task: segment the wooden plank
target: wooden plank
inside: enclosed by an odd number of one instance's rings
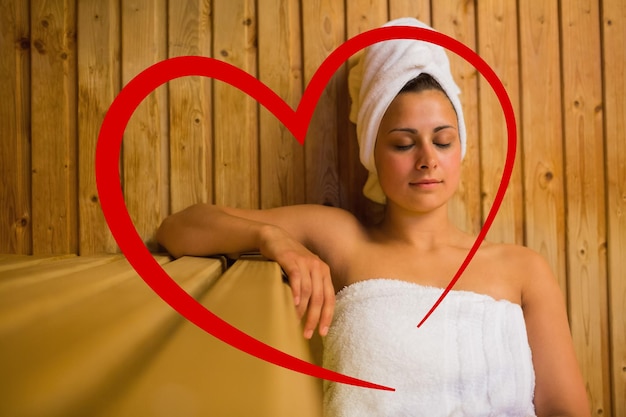
[[[570,320],[574,342],[590,401],[593,416],[611,415],[607,299],[605,192],[603,175],[604,171],[601,54],[599,4],[592,0],[576,0],[566,4],[560,3],[563,82],[563,92],[565,144],[565,164],[567,199],[566,233],[568,237],[567,260]]]
[[[45,317],[2,333],[0,340],[0,369],[5,377],[0,384],[0,415],[41,416],[94,415],[115,397],[126,390],[132,380],[168,340],[175,328],[184,321],[181,317],[148,288],[128,264],[117,271],[117,276],[112,276],[111,264],[85,271],[83,277],[82,296],[70,297],[53,311],[48,311]],[[201,296],[221,273],[220,260],[201,258],[182,258],[165,265],[164,269],[188,292],[195,297]],[[58,292],[48,292],[48,297],[65,294],[68,288],[63,279],[58,279]],[[90,285],[98,290],[88,292]],[[79,277],[75,276],[70,280],[77,282]],[[45,340],[45,349],[40,348]]]
[[[503,2],[491,0],[478,2],[477,7],[478,52],[500,77],[512,102],[516,114],[519,118],[519,72],[517,26],[517,12],[515,2]],[[504,116],[501,106],[489,84],[483,78],[479,78],[480,134],[481,172],[483,219],[487,216],[499,187],[507,151],[507,134]],[[490,241],[522,244],[524,240],[521,165],[522,146],[518,141],[518,151],[516,156],[515,167],[503,202],[496,218],[487,236]]]
[[[104,252],[111,253],[120,251],[105,221],[98,196],[95,175],[95,152],[99,131],[105,115],[120,88],[120,18],[119,1],[109,0],[86,0],[78,2],[78,31],[82,34],[78,39],[78,135],[80,139],[78,151],[79,167],[78,190],[79,218],[79,254],[84,255]]]
[[[167,160],[167,87],[161,86],[148,96],[137,108],[127,127],[123,143],[123,186],[127,208],[138,232],[150,250],[156,250],[157,244],[154,236],[157,228],[167,213],[167,191],[166,182],[168,165]],[[166,57],[166,0],[133,0],[122,2],[122,79],[125,84],[145,69]]]
[[[76,185],[77,181],[76,84],[76,26],[76,2],[69,0],[31,0],[32,62],[31,83],[32,185],[33,253],[40,254],[76,253],[77,249],[77,202]]]
[[[348,123],[348,110],[345,96],[347,89],[345,69],[341,68],[329,82],[319,100],[308,131],[305,144],[306,203],[311,203],[331,205],[336,207],[340,206],[339,193],[338,162],[340,158],[338,151],[338,142],[346,137],[342,134],[344,123]],[[344,6],[343,2],[327,0],[301,2],[302,15],[307,17],[302,21],[303,41],[304,80],[307,85],[315,72],[328,55],[345,40]],[[343,154],[341,158],[343,164]]]
[[[88,269],[95,265],[103,264],[111,261],[111,255],[76,257],[70,255],[57,257],[51,262],[34,263],[27,267],[4,271],[0,283],[0,294],[4,297],[11,297],[16,289],[28,287],[32,285],[39,285],[46,280],[59,278],[71,273]]]
[[[389,20],[388,15],[388,6],[383,2],[372,0],[355,0],[347,3],[346,8],[346,30],[348,39],[358,34],[381,26]]]
[[[122,255],[106,255],[104,256],[90,256],[78,257],[39,264],[7,273],[0,282],[0,334],[10,331],[9,329],[18,329],[31,321],[45,318],[47,312],[53,312],[66,303],[67,298],[75,298],[70,295],[76,292],[80,293],[81,287],[93,284],[85,272],[103,265],[120,263],[128,270],[128,264]]]
[[[519,118],[523,153],[525,201],[525,220],[526,245],[540,253],[547,259],[559,281],[563,293],[567,295],[565,257],[565,209],[563,147],[563,133],[561,103],[560,51],[558,1],[554,0],[535,4],[524,2],[520,3],[520,50],[522,85],[522,110]]]
[[[0,333],[8,333],[30,325],[36,321],[44,320],[48,315],[53,314],[87,298],[104,292],[131,276],[137,276],[124,256],[120,254],[99,256],[81,256],[64,263],[58,261],[48,265],[48,271],[41,268],[30,268],[15,279],[0,285]],[[162,265],[169,263],[171,259],[166,256],[154,256],[158,263]]]
[[[170,206],[173,213],[195,203],[213,201],[212,166],[212,110],[211,106],[212,80],[202,77],[188,77],[174,80],[169,83],[170,116],[170,139],[169,143],[170,161]],[[168,53],[170,57],[192,55],[211,56],[212,28],[210,2],[201,0],[186,0],[168,3],[168,23],[169,49]]]
[[[110,403],[110,407],[102,410],[102,415],[128,416],[155,415],[156,409],[165,414],[249,416],[286,416],[295,414],[305,417],[321,416],[321,381],[273,365],[243,353],[212,337],[186,321],[154,360],[123,394]],[[282,282],[280,269],[276,263],[264,261],[240,260],[227,271],[201,300],[204,305],[221,318],[265,343],[305,360],[311,360],[293,305],[290,288]]]
[[[0,103],[0,188],[2,195],[0,202],[0,253],[30,254],[32,250],[32,234],[30,188],[30,112],[30,42],[29,3],[24,1],[0,0],[0,87],[0,92],[4,98]]]
[[[626,269],[626,201],[626,106],[624,102],[626,95],[626,53],[626,3],[619,0],[605,0],[603,4],[603,65],[604,83],[606,160],[607,228],[609,295],[610,341],[613,412],[614,417],[626,415],[626,281],[624,277]]]
[[[338,140],[337,148],[339,156],[339,177],[341,204],[356,215],[364,223],[369,224],[374,223],[382,217],[383,207],[372,202],[363,195],[362,188],[367,179],[367,171],[360,162],[358,140],[356,134],[356,126],[349,121],[351,102],[340,102],[340,107],[338,112],[341,131]],[[351,38],[358,34],[381,26],[388,21],[388,6],[383,2],[374,2],[366,0],[360,0],[346,3],[346,29],[347,37]],[[342,79],[342,91],[348,91],[347,81],[349,74],[348,69],[355,65],[360,54],[356,54],[348,60],[348,64],[344,68],[346,72]]]
[[[431,25],[431,1],[400,0],[388,0],[389,8],[389,20],[405,17],[413,17],[427,24]],[[433,7],[435,7],[434,3]]]
[[[467,137],[466,154],[462,164],[459,187],[449,204],[450,217],[455,225],[468,233],[478,234],[482,225],[481,219],[480,164],[479,131],[478,86],[478,74],[475,68],[458,55],[448,51],[452,75],[462,92],[460,98],[463,108]],[[473,50],[477,50],[476,39],[476,32],[475,9],[473,3],[460,0],[441,8],[441,3],[434,3],[432,7],[433,27],[437,30],[461,42]]]
[[[259,208],[259,176],[258,103],[234,87],[217,81],[214,85],[214,149],[215,153],[214,172],[215,204],[245,208]],[[213,3],[214,31],[214,54],[216,58],[223,60],[255,76],[257,75],[257,57],[256,2],[252,0],[237,0],[225,2],[217,2]]]
[[[72,254],[65,255],[54,256],[44,255],[37,256],[29,255],[0,255],[0,272],[24,268],[36,265],[42,263],[50,262],[66,258],[72,258],[77,255]],[[5,274],[0,274],[0,280],[4,275]]]
[[[259,79],[281,97],[294,109],[298,106],[303,90],[300,9],[298,0],[260,0],[259,5],[258,23],[259,27]],[[259,128],[260,148],[260,208],[268,208],[305,202],[304,149],[276,117],[265,109],[261,107]]]

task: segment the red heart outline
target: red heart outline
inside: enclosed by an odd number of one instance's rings
[[[501,181],[492,207],[478,236],[463,263],[438,300],[417,326],[421,326],[434,311],[456,283],[483,241],[500,207],[513,170],[517,139],[514,111],[506,90],[496,74],[480,56],[459,41],[435,31],[416,27],[394,26],[374,29],[351,38],[332,52],[315,73],[305,90],[296,111],[260,81],[244,71],[225,62],[206,57],[188,56],[172,58],[156,63],[133,78],[117,95],[106,114],[99,133],[96,150],[96,181],[103,213],[114,238],[131,265],[153,291],[181,315],[216,338],[246,353],[279,366],[318,378],[362,387],[393,391],[394,389],[344,375],[315,365],[289,355],[254,338],[227,323],[209,311],[181,288],[156,262],[135,229],[124,201],[118,166],[123,135],[130,118],[138,106],[154,89],[173,79],[188,76],[203,76],[223,81],[239,89],[259,102],[289,129],[300,144],[304,143],[311,118],[318,100],[330,78],[348,58],[371,44],[392,39],[409,39],[422,40],[443,46],[462,57],[476,68],[490,84],[500,101],[507,125],[508,139],[507,155]]]

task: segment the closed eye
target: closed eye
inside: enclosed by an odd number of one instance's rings
[[[411,144],[407,144],[409,145],[396,145],[394,146],[396,150],[403,151],[405,151],[410,149],[415,145]]]

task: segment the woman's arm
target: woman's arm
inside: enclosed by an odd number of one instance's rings
[[[337,209],[320,206],[293,206],[264,210],[249,210],[221,207],[205,204],[197,204],[165,218],[157,232],[157,241],[175,257],[186,255],[200,256],[259,251],[266,257],[277,262],[287,274],[299,317],[307,316],[304,326],[305,337],[310,338],[316,326],[323,337],[331,323],[334,307],[334,289],[329,267],[317,254],[326,254],[339,244],[345,245],[346,228],[355,226],[355,220],[346,213]]]
[[[187,208],[168,217],[164,220],[157,231],[157,241],[173,256],[177,258],[184,255],[203,256],[221,254],[230,254],[255,251],[260,250],[264,232],[269,224],[229,214],[226,208],[204,204],[197,204]]]
[[[520,271],[525,271],[526,276],[522,293],[522,303],[536,376],[536,383],[534,403],[538,417],[549,416],[590,416],[590,410],[584,383],[576,357],[570,332],[564,298],[547,262],[539,255],[527,249],[521,249],[521,256],[515,257],[520,263]]]

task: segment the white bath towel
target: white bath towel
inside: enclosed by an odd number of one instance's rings
[[[455,108],[457,116],[462,155],[466,152],[466,131],[462,108],[459,98],[460,90],[455,83],[451,73],[448,58],[444,49],[438,45],[422,41],[407,39],[401,39],[376,43],[366,48],[356,64],[349,72],[349,89],[352,102],[350,120],[356,124],[357,133],[360,149],[360,161],[369,172],[369,176],[363,191],[366,197],[379,203],[385,203],[386,198],[379,184],[373,156],[377,133],[382,118],[391,102],[406,83],[421,74],[426,73],[435,78],[444,90]],[[388,22],[384,26],[410,26],[433,30],[428,26],[413,18],[401,18]]]
[[[497,301],[488,296],[466,291],[451,291],[436,310],[419,329],[417,324],[444,290],[402,281],[385,279],[372,279],[352,284],[338,293],[333,324],[324,341],[323,366],[339,372],[375,383],[395,388],[395,392],[374,390],[324,381],[324,412],[326,417],[384,417],[495,416],[535,416],[533,401],[535,377],[522,309],[519,305],[503,300]]]

